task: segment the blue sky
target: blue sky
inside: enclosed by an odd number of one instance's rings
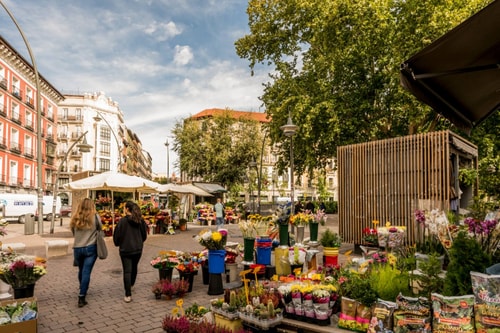
[[[233,42],[248,33],[247,1],[239,0],[15,0],[2,0],[13,14],[24,32],[31,46],[40,74],[62,93],[81,93],[102,91],[118,103],[124,114],[125,124],[137,134],[145,149],[153,156],[153,172],[166,173],[166,149],[164,143],[176,122],[207,108],[229,108],[246,111],[258,111],[261,104],[258,98],[262,93],[262,84],[268,77],[263,71],[251,77],[247,61],[237,57]],[[4,9],[0,7],[0,34],[29,61],[29,56],[21,36]],[[170,172],[174,171],[175,154],[170,152]]]

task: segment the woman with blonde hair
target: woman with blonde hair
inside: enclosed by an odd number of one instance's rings
[[[77,211],[72,214],[70,225],[74,238],[73,253],[74,251],[74,265],[78,267],[78,278],[80,286],[78,300],[78,308],[87,305],[86,296],[89,286],[91,273],[97,257],[97,230],[102,230],[102,225],[93,200],[89,198],[85,198],[78,206]]]

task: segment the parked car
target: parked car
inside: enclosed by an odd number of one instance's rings
[[[65,217],[71,217],[71,206],[67,205],[63,205],[61,208],[60,212],[60,216]]]

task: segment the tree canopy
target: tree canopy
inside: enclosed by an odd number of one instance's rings
[[[178,154],[180,170],[192,179],[202,179],[206,181],[219,183],[230,188],[242,184],[247,177],[249,160],[255,159],[260,155],[261,144],[263,137],[260,125],[257,121],[249,119],[232,117],[230,111],[225,112],[203,119],[194,119],[190,118],[177,122],[173,130],[174,139],[173,150]]]
[[[252,73],[258,67],[263,66],[269,68],[270,81],[265,85],[261,99],[272,120],[270,124],[270,137],[273,143],[281,143],[281,156],[278,166],[283,168],[287,165],[290,140],[286,140],[280,128],[290,114],[294,123],[300,125],[294,139],[295,170],[300,174],[323,168],[328,158],[335,157],[338,146],[441,129],[454,129],[451,123],[417,100],[399,85],[399,64],[488,4],[488,0],[337,0],[333,1],[315,0],[249,0],[248,11],[250,33],[235,42],[236,52],[241,57],[249,60]]]

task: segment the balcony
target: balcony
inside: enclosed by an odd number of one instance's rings
[[[34,156],[34,149],[30,147],[26,147],[24,150],[24,156],[28,158],[33,158]]]
[[[5,90],[7,90],[7,80],[4,78],[3,77],[0,81],[0,87],[4,89]]]
[[[65,142],[68,138],[68,134],[66,133],[61,132],[59,133],[58,134],[58,139],[60,140],[64,140]]]
[[[7,109],[5,105],[1,104],[0,105],[0,116],[6,117],[7,115]]]
[[[22,101],[22,97],[20,93],[20,91],[17,87],[13,86],[12,91],[12,95],[21,101]]]
[[[30,107],[34,109],[33,98],[29,96],[26,96],[25,98],[26,102],[25,100],[26,105],[28,105]]]
[[[0,147],[1,149],[5,149],[7,148],[6,139],[5,137],[1,137],[0,140]]]
[[[21,154],[21,145],[19,143],[15,142],[11,142],[10,145],[10,150],[12,153]]]
[[[54,138],[53,134],[48,134],[47,136],[47,140],[50,142],[54,143]]]
[[[19,113],[13,110],[11,116],[11,120],[19,125],[21,125],[22,121]]]

